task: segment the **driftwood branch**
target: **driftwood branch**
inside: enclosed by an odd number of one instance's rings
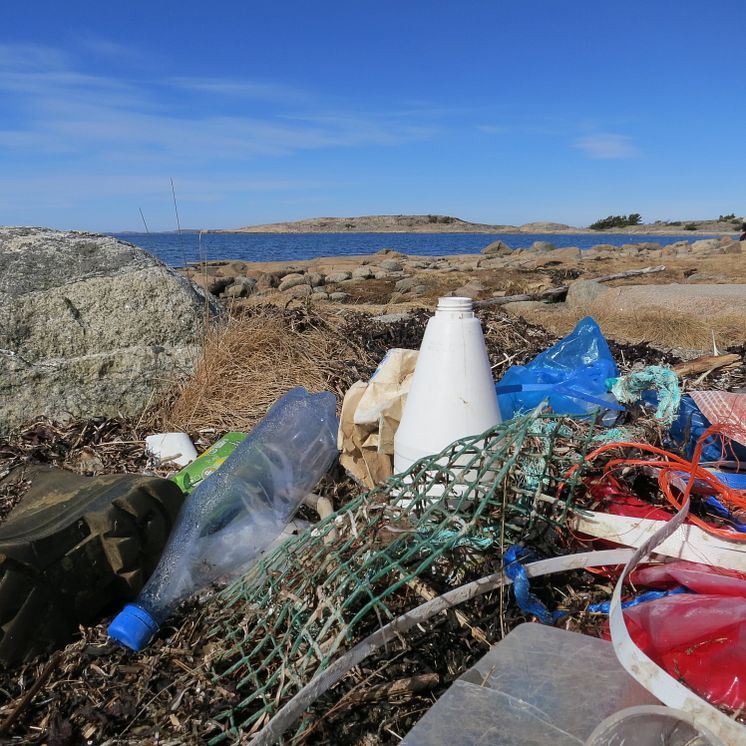
[[[473,306],[480,308],[520,301],[531,301],[535,300],[544,301],[555,301],[566,295],[569,285],[563,285],[556,287],[547,289],[539,293],[529,294],[521,294],[487,299],[475,302]],[[649,267],[638,269],[634,269],[598,277],[594,278],[582,278],[585,279],[591,279],[600,282],[606,282],[629,277],[651,274],[664,271],[666,267],[662,265],[661,266]]]
[[[735,353],[730,354],[701,356],[697,358],[674,365],[673,368],[674,372],[681,377],[689,376],[701,373],[708,373],[720,368],[738,365],[741,361],[741,356]]]

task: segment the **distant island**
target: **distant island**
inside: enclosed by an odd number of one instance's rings
[[[381,215],[350,217],[320,217],[294,221],[248,226],[232,229],[211,230],[210,233],[527,233],[532,234],[591,233],[595,234],[612,233],[647,234],[718,233],[732,233],[740,231],[738,220],[657,221],[651,224],[643,224],[599,230],[575,227],[565,224],[553,222],[533,222],[520,225],[499,225],[469,222],[453,216],[429,215]]]

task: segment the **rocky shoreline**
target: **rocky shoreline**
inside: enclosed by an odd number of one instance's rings
[[[701,261],[718,256],[740,257],[743,244],[729,237],[678,242],[664,247],[654,242],[632,243],[619,247],[601,243],[585,251],[572,247],[558,249],[549,241],[536,241],[530,248],[513,250],[504,241],[496,241],[484,248],[480,254],[461,254],[435,257],[409,255],[389,249],[383,249],[371,255],[320,258],[298,261],[255,262],[219,260],[193,264],[183,271],[192,281],[219,298],[234,300],[282,294],[289,299],[312,299],[317,301],[398,303],[429,296],[436,292],[466,295],[478,299],[528,291],[531,287],[521,287],[515,275],[529,276],[538,273],[551,284],[552,275],[572,280],[588,275],[599,274],[608,267],[614,270],[639,267],[647,263],[666,261],[671,265],[671,271],[658,281],[680,279],[690,282],[725,282],[733,278],[694,266],[679,267],[682,262]],[[679,268],[682,274],[681,278],[673,276]],[[378,291],[365,293],[365,286]]]

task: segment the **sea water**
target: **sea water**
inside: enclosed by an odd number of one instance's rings
[[[200,235],[194,232],[169,233],[129,233],[112,235],[136,245],[157,256],[172,266],[184,266],[189,262],[209,260],[272,261],[298,261],[324,256],[349,256],[371,254],[383,248],[389,248],[406,254],[429,256],[478,253],[490,243],[499,239],[512,248],[527,248],[535,241],[549,241],[559,248],[574,246],[584,250],[601,243],[617,246],[630,243],[655,242],[663,246],[682,240],[692,241],[715,236],[698,234],[668,235],[615,234],[441,233],[434,234],[412,233],[301,233],[286,234],[266,233],[207,233]]]

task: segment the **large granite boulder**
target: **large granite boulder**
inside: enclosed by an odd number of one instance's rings
[[[101,235],[36,228],[0,228],[0,431],[41,414],[50,418],[136,415],[154,400],[154,395],[191,370],[199,351],[206,320],[219,312],[214,299],[151,255],[129,243]]]

